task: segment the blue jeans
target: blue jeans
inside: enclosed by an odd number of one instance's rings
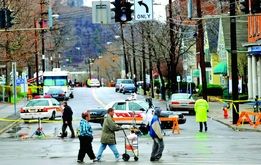
[[[97,159],[100,160],[103,152],[106,148],[107,145],[109,146],[109,147],[112,151],[116,159],[118,159],[120,156],[118,151],[116,147],[116,144],[106,144],[101,143],[99,150],[97,154]]]

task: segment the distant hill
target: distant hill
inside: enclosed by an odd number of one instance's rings
[[[105,50],[105,46],[107,42],[111,42],[115,39],[115,35],[112,30],[114,25],[110,25],[92,24],[92,9],[89,7],[74,7],[67,5],[62,5],[57,8],[59,15],[59,21],[64,24],[65,28],[69,28],[70,33],[68,33],[64,36],[67,43],[67,49],[62,51],[65,57],[70,59],[70,63],[73,65],[83,62],[83,60],[88,59],[88,57],[96,58]],[[68,45],[69,42],[69,47]]]

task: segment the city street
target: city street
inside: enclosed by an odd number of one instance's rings
[[[185,124],[180,125],[181,130],[180,134],[172,134],[170,130],[164,130],[166,134],[164,137],[165,149],[161,161],[153,163],[149,161],[152,145],[152,139],[147,135],[139,137],[139,159],[136,163],[131,156],[129,162],[120,161],[116,163],[117,164],[197,164],[260,164],[260,153],[261,147],[260,132],[245,132],[235,131],[228,127],[214,120],[209,119],[208,124],[209,129],[207,133],[199,133],[197,124],[194,116],[186,116],[187,120]],[[79,146],[79,140],[68,138],[61,139],[57,137],[61,131],[62,121],[57,118],[55,122],[50,121],[42,123],[43,132],[46,136],[40,138],[35,135],[33,135],[38,126],[37,122],[32,122],[28,124],[20,122],[18,126],[9,130],[5,133],[1,134],[0,139],[0,154],[1,164],[9,165],[18,163],[22,165],[29,164],[46,164],[50,165],[55,164],[76,164],[77,157]],[[116,100],[125,99],[131,95],[116,93],[114,88],[83,88],[74,88],[74,98],[68,101],[74,112],[74,129],[76,130],[79,124],[81,113],[89,108],[102,107],[111,101]],[[93,146],[95,153],[97,153],[101,134],[101,125],[92,123],[94,134]],[[92,164],[116,164],[113,155],[110,149],[106,149],[101,162]],[[119,131],[116,136],[119,153],[124,153],[124,137],[123,132]],[[155,105],[163,108],[166,107],[165,103],[157,101]],[[85,164],[92,163],[86,154]],[[144,99],[143,96],[138,95],[138,99]],[[69,135],[71,131],[67,130]],[[27,135],[22,137],[20,135]]]

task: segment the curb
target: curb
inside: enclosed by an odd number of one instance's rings
[[[253,132],[261,132],[261,130],[253,128],[244,128],[233,125],[228,124],[220,120],[213,118],[211,118],[211,119],[216,121],[227,126],[228,127],[234,130],[234,131],[238,131]]]

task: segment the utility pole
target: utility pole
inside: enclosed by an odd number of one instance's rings
[[[169,22],[169,26],[170,44],[171,44],[170,47],[169,55],[170,57],[170,65],[168,65],[168,70],[171,72],[167,74],[172,76],[169,76],[169,80],[170,78],[172,82],[170,88],[172,90],[174,90],[175,89],[174,84],[174,83],[176,79],[175,74],[176,76],[173,66],[174,62],[175,45],[174,30],[173,14],[172,7],[173,7],[172,0],[169,0],[169,16],[168,20]],[[163,99],[165,99],[165,95],[164,93]],[[163,96],[163,93],[162,94]]]
[[[128,68],[128,63],[125,47],[124,35],[123,30],[123,23],[120,23],[121,35],[122,42],[123,46],[123,53],[124,57],[125,69],[125,78],[128,78],[127,75],[129,71]]]
[[[40,0],[41,17],[40,25],[41,29],[41,34],[42,50],[42,70],[44,73],[45,69],[45,45],[44,32],[44,28],[43,30],[44,26],[44,17],[45,13],[44,13],[43,9],[45,2],[45,0]]]
[[[136,62],[135,51],[135,47],[134,36],[133,25],[131,25],[131,32],[132,44],[133,58],[133,65],[134,77],[134,81],[136,87],[137,85],[137,73]]]
[[[144,26],[145,25],[141,24],[142,28],[142,61],[143,65],[142,69],[143,68],[142,72],[143,76],[143,90],[145,97],[146,95],[146,66],[145,51],[145,41],[144,37],[145,39],[144,34]]]
[[[199,50],[199,59],[201,72],[202,84],[202,93],[203,99],[207,100],[207,90],[206,73],[206,69],[204,53],[204,37],[203,24],[202,19],[201,2],[200,0],[196,0],[197,12],[198,21],[197,22],[198,27],[197,44],[197,50]]]
[[[38,61],[38,34],[36,30],[35,31],[35,44],[34,42],[35,46],[35,65],[36,79],[37,93],[39,96],[39,75],[38,64],[39,66]],[[37,22],[34,18],[34,26],[36,29],[37,25]]]
[[[152,69],[153,71],[152,64],[152,49],[151,51],[152,47],[151,42],[151,37],[150,32],[151,34],[150,30],[147,31],[148,39],[148,45],[149,61],[149,67],[150,81],[150,85],[151,97],[154,98],[154,85],[153,80]]]
[[[231,49],[231,65],[232,83],[232,99],[234,100],[238,100],[238,75],[237,58],[237,44],[236,23],[236,19],[235,15],[236,13],[235,9],[236,5],[236,0],[230,0],[230,31]],[[238,109],[239,111],[239,107],[238,103],[234,103],[235,106],[232,106],[233,124],[236,124],[238,120],[239,116],[239,115],[237,112]]]

